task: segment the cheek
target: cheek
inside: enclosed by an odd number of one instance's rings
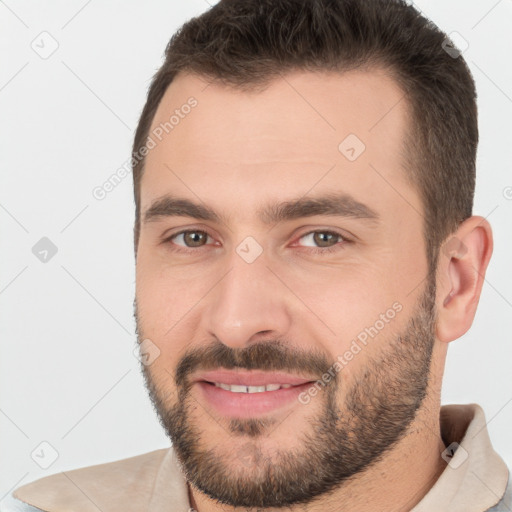
[[[402,285],[396,276],[392,276],[384,261],[384,254],[380,261],[364,259],[348,262],[342,266],[329,268],[323,267],[303,269],[300,274],[290,278],[289,283],[293,282],[294,289],[308,307],[328,324],[339,335],[353,335],[357,330],[365,327],[370,320],[374,321],[396,301],[401,294],[400,289]]]
[[[407,282],[397,274],[392,273],[389,258],[381,254],[380,264],[358,263],[345,268],[329,269],[328,274],[316,273],[313,280],[296,281],[295,286],[296,293],[314,315],[302,315],[294,320],[305,327],[301,331],[312,333],[330,356],[333,363],[341,356],[344,372],[347,377],[358,369],[370,357],[374,357],[405,326],[408,306],[415,298],[414,294],[406,296],[410,290]]]
[[[146,258],[143,253],[137,262],[136,291],[140,333],[154,342],[159,348],[162,356],[155,361],[156,366],[163,364],[170,368],[174,368],[180,358],[198,336],[197,332],[202,308],[208,302],[205,298],[217,279],[218,274],[214,272],[204,273],[200,275],[191,275],[190,270],[165,265],[153,258]]]
[[[172,337],[175,330],[179,327],[180,321],[193,306],[193,291],[188,280],[180,279],[174,276],[153,258],[148,257],[142,249],[138,256],[136,270],[136,296],[138,317],[141,329],[146,337],[164,342]]]
[[[184,283],[174,279],[153,277],[137,283],[137,302],[139,319],[145,330],[145,333],[150,334],[157,339],[164,341],[171,339],[181,330],[187,319],[191,314],[197,301],[197,297],[200,292],[197,288],[204,288],[188,281]]]

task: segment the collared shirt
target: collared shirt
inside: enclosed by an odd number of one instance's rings
[[[99,512],[139,511],[158,512],[189,512],[191,508],[189,500],[187,483],[172,447],[117,461],[63,472],[45,477],[18,488],[0,504],[0,512]],[[411,512],[512,512],[512,486],[507,466],[493,448],[487,431],[484,410],[477,404],[454,405],[442,405],[440,412],[441,434],[447,448],[441,455],[448,465],[433,486]]]

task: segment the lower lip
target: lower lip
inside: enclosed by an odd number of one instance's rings
[[[203,397],[217,412],[224,416],[230,416],[242,418],[247,418],[275,411],[283,407],[292,403],[299,403],[299,395],[310,387],[313,383],[309,382],[288,388],[282,388],[278,390],[252,393],[237,393],[226,390],[209,383],[202,381],[195,383],[199,388]]]

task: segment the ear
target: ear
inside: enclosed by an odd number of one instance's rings
[[[436,327],[436,336],[440,341],[449,342],[458,338],[467,332],[473,322],[481,292],[487,267],[492,254],[493,246],[492,229],[487,220],[479,216],[472,216],[464,221],[455,232],[448,237],[440,248],[437,271],[437,285],[436,300],[438,316]]]

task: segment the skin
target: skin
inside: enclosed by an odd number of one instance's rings
[[[163,123],[193,95],[199,104],[148,153],[141,188],[142,217],[155,200],[168,193],[207,205],[223,217],[221,223],[182,216],[163,216],[142,223],[137,251],[136,316],[139,340],[151,339],[161,354],[143,370],[150,395],[187,473],[191,506],[199,512],[245,510],[327,511],[408,511],[421,500],[447,465],[440,455],[445,448],[439,426],[440,392],[448,343],[466,333],[473,320],[492,249],[492,231],[486,219],[475,216],[464,221],[441,249],[436,274],[429,280],[423,232],[423,208],[417,191],[409,184],[401,164],[401,143],[408,127],[408,114],[402,91],[385,70],[373,69],[342,74],[293,72],[272,81],[266,91],[242,92],[191,74],[180,74],[170,85],[156,113],[152,129]],[[257,368],[298,368],[315,360],[332,365],[364,328],[371,326],[395,303],[401,304],[401,311],[306,405],[299,403],[248,421],[222,417],[209,408],[196,387],[187,384],[193,370],[237,356],[244,367],[252,353]],[[319,196],[332,191],[347,193],[379,214],[378,222],[331,215],[308,216],[267,225],[256,215],[263,204]],[[298,475],[319,484],[322,467],[332,476],[330,484],[305,494],[285,485]],[[337,148],[348,134],[356,134],[367,148],[355,161],[349,161]],[[264,251],[250,264],[235,251],[247,236],[253,237]],[[184,229],[209,232],[205,244],[187,248],[192,238],[168,237]],[[331,253],[310,232],[336,232],[350,241],[335,237]],[[183,365],[190,353],[198,357],[195,368]],[[253,483],[267,484],[267,492],[258,497]],[[270,489],[280,478],[281,503]],[[335,454],[330,465],[321,458],[322,451]],[[216,342],[221,348],[220,356],[207,351]],[[223,496],[213,478],[222,475]],[[239,502],[245,494],[254,497],[252,504]],[[355,436],[341,441],[351,429]],[[307,452],[306,439],[314,443]]]

